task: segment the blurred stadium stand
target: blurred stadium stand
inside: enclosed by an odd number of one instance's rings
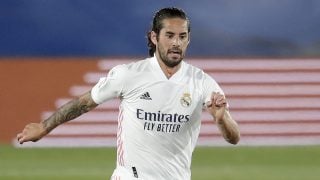
[[[0,41],[1,45],[0,56],[114,56],[145,56],[147,52],[145,35],[149,28],[154,12],[160,8],[168,6],[177,6],[183,8],[188,14],[192,22],[192,42],[188,52],[191,57],[211,56],[296,56],[319,55],[320,43],[320,22],[320,1],[314,0],[270,0],[260,1],[244,0],[240,1],[234,0],[204,0],[200,2],[179,0],[175,1],[168,0],[158,1],[138,0],[134,1],[98,0],[91,1],[81,0],[74,1],[70,0],[59,1],[17,0],[1,0],[0,5]]]
[[[248,60],[244,59],[191,59],[190,63],[202,68],[214,77],[223,88],[229,100],[230,110],[234,118],[239,124],[242,137],[239,145],[311,145],[320,144],[320,78],[315,78],[320,76],[320,61],[315,59],[283,59],[280,61],[276,59],[252,59]],[[111,100],[99,106],[94,110],[76,119],[56,128],[47,136],[37,143],[26,143],[23,147],[46,147],[50,146],[61,147],[67,147],[84,146],[88,147],[111,146],[116,146],[116,135],[119,100]],[[127,61],[106,59],[98,62],[99,71],[88,72],[83,75],[83,83],[72,86],[69,90],[69,97],[61,97],[55,101],[56,109],[64,104],[72,98],[91,89],[94,84],[111,68],[118,64],[126,63]],[[229,145],[223,139],[209,114],[205,112],[202,117],[202,125],[198,145],[213,146],[224,146]],[[53,113],[54,110],[42,112],[42,119],[46,118]],[[17,146],[17,140],[12,141]]]
[[[110,63],[120,63],[117,58],[128,59],[147,56],[147,51],[145,35],[149,29],[154,12],[162,7],[175,6],[183,8],[191,19],[192,33],[188,56],[192,63],[204,68],[218,80],[229,97],[235,119],[239,121],[243,137],[241,143],[245,145],[312,144],[320,144],[319,139],[320,135],[319,128],[320,66],[319,62],[320,48],[320,0],[266,0],[262,1],[242,0],[204,0],[200,1],[184,0],[164,0],[160,1],[138,0],[134,1],[100,0],[87,1],[83,0],[46,1],[32,0],[0,0],[0,78],[2,85],[0,89],[0,97],[3,102],[0,106],[0,119],[11,125],[9,130],[6,126],[0,126],[0,142],[9,143],[18,131],[27,122],[39,120],[40,115],[43,119],[56,108],[51,105],[59,106],[67,100],[91,87],[97,80],[99,75],[109,69]],[[61,146],[86,144],[88,146],[115,145],[116,103],[112,102],[101,107],[100,114],[95,112],[60,127],[44,140],[29,146],[46,146],[50,145]],[[225,145],[215,128],[205,113],[199,144],[204,145]],[[89,141],[77,141],[72,138],[63,142],[60,138],[73,137],[72,132],[68,135],[65,130],[71,127],[81,131],[83,126],[90,131],[75,135],[80,138],[89,137]],[[78,82],[76,77],[84,75],[83,84],[71,85]],[[92,141],[91,136],[109,137],[99,142],[99,138]],[[102,128],[107,128],[111,133],[106,133]],[[59,96],[67,92],[68,96]],[[29,96],[28,102],[23,97]],[[108,112],[108,119],[104,118]],[[41,97],[43,92],[48,93]],[[100,57],[107,58],[102,61]],[[24,93],[20,92],[22,86]],[[101,133],[93,134],[92,131]],[[30,105],[30,99],[34,104]],[[42,64],[38,61],[47,62]]]

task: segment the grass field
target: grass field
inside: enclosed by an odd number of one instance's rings
[[[193,180],[320,180],[320,146],[300,146],[298,147],[219,147],[208,148],[200,147],[196,148],[193,158],[192,171]],[[36,149],[17,149],[9,146],[0,145],[0,180],[83,180],[108,180],[115,166],[115,149],[111,148],[54,148],[48,149],[44,148]]]

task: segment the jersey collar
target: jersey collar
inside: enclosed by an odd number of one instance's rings
[[[168,81],[181,82],[181,80],[183,75],[183,71],[185,64],[184,60],[183,62],[182,60],[181,65],[178,71],[174,74],[168,79],[162,70],[158,61],[155,55],[154,53],[154,55],[150,60],[151,65],[154,72],[159,79]]]

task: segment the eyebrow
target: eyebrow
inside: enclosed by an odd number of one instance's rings
[[[168,31],[164,33],[171,35],[172,35],[176,34],[170,31]],[[178,35],[186,35],[187,33],[188,32],[183,32]]]

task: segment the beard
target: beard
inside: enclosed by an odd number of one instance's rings
[[[177,48],[174,48],[167,50],[167,52],[162,48],[159,46],[158,45],[157,49],[159,53],[159,55],[163,63],[168,67],[172,68],[180,64],[184,57],[184,54],[181,49]],[[171,53],[173,53],[181,56],[178,57],[174,57],[170,58],[168,55]]]

